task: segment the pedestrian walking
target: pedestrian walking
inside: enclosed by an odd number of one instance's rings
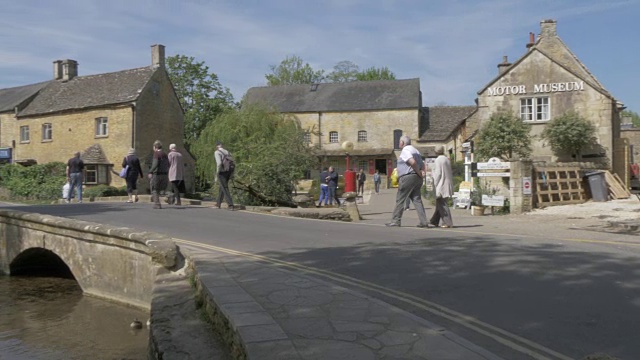
[[[443,146],[437,146],[436,151],[437,157],[433,166],[433,177],[436,194],[436,201],[435,210],[430,220],[431,225],[438,227],[440,225],[440,221],[442,221],[441,227],[445,228],[449,228],[453,227],[452,216],[448,205],[448,201],[453,195],[453,174],[450,159],[444,155],[445,151]]]
[[[137,184],[138,178],[143,178],[143,175],[139,158],[138,157],[134,148],[130,148],[128,152],[127,156],[125,156],[122,162],[122,167],[126,168],[125,177],[126,184],[128,197],[127,203],[132,203],[138,201],[137,188]]]
[[[318,205],[318,207],[322,206],[323,201],[324,199],[324,203],[325,207],[328,203],[329,199],[329,183],[328,185],[329,175],[328,168],[325,167],[321,173],[320,174],[320,195]]]
[[[401,220],[405,207],[407,198],[410,197],[414,204],[419,220],[418,228],[427,228],[428,224],[425,210],[421,197],[421,189],[426,172],[425,164],[418,150],[411,145],[411,140],[409,136],[405,135],[400,138],[399,145],[402,150],[397,162],[397,166],[399,179],[399,183],[395,206],[392,217],[392,221],[385,225],[391,227],[397,227],[401,226]]]
[[[158,140],[156,140],[153,145],[153,158],[151,167],[148,175],[150,179],[152,201],[154,202],[154,209],[161,209],[160,196],[160,192],[164,192],[168,185],[168,180],[169,162],[167,154],[162,149],[162,143]]]
[[[214,154],[217,166],[216,170],[217,178],[219,182],[219,194],[216,206],[220,209],[223,199],[226,199],[227,204],[229,210],[235,210],[233,201],[231,195],[229,191],[228,184],[233,174],[233,170],[224,168],[225,158],[232,159],[232,155],[228,150],[224,149],[222,143],[218,141],[216,144],[217,149]]]
[[[338,175],[335,171],[334,167],[330,166],[329,169],[329,177],[328,181],[329,191],[329,205],[333,205],[333,201],[335,200],[338,206],[340,205],[339,198],[338,200],[337,193],[338,179]]]
[[[80,152],[76,152],[72,158],[68,160],[66,168],[67,181],[70,185],[69,191],[65,200],[66,203],[70,203],[73,196],[74,189],[75,189],[77,202],[82,204],[83,178],[84,163],[80,156]]]
[[[374,174],[373,177],[375,193],[379,195],[380,186],[381,182],[381,177],[379,172],[380,171],[376,169]]]
[[[359,173],[357,174],[356,178],[358,186],[357,189],[357,194],[363,195],[365,180],[366,182],[366,174],[364,173],[364,169],[361,168]]]
[[[170,144],[169,149],[170,151],[168,155],[169,165],[169,174],[168,174],[172,189],[172,195],[169,196],[169,204],[174,204],[180,206],[181,204],[180,192],[185,188],[184,183],[184,164],[182,155],[177,149],[175,144]]]

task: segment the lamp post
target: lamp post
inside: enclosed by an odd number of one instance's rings
[[[346,155],[346,168],[344,176],[345,180],[345,190],[344,188],[345,193],[352,192],[356,192],[356,185],[355,172],[351,170],[350,163],[350,157],[349,153],[354,147],[353,143],[349,141],[344,141],[341,146],[344,151],[345,151]]]

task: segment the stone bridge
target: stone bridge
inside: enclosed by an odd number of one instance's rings
[[[146,232],[136,232],[128,228],[122,228],[45,215],[0,209],[0,273],[15,275],[39,269],[67,269],[78,282],[84,293],[149,309],[151,304],[153,284],[157,274],[165,268],[170,269],[180,266],[177,246],[168,238],[158,234]]]

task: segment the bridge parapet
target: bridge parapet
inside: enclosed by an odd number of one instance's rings
[[[164,269],[171,269],[178,266],[178,248],[170,238],[156,233],[136,231],[128,228],[105,225],[46,215],[1,209],[0,214],[0,273],[11,274],[12,269],[20,263],[20,256],[34,249],[45,249],[54,253],[67,265],[84,292],[88,294],[122,302],[148,309],[151,303],[152,289],[156,274]]]

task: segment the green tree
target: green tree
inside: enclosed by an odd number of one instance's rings
[[[530,126],[514,115],[509,113],[494,113],[488,122],[483,125],[478,134],[475,147],[476,155],[481,159],[488,159],[492,157],[496,157],[509,161],[515,154],[522,158],[527,158],[531,153],[531,143]]]
[[[385,80],[395,80],[395,74],[385,66],[386,67],[378,68],[372,67],[364,70],[356,74],[356,80],[361,81]]]
[[[230,109],[217,118],[215,124],[209,124],[191,149],[198,160],[197,171],[201,178],[212,179],[216,166],[214,155],[216,141],[221,141],[233,155],[236,162],[236,170],[230,186],[235,199],[241,204],[295,206],[292,201],[293,184],[302,177],[306,171],[317,166],[317,158],[310,147],[304,141],[304,131],[295,117],[272,112],[265,108],[257,105],[248,105],[238,109]]]
[[[356,80],[356,77],[359,72],[359,66],[354,63],[350,61],[345,60],[338,63],[333,67],[333,71],[327,75],[326,80],[333,83],[348,82]]]
[[[634,126],[640,128],[640,115],[636,112],[634,112],[629,110],[625,110],[621,112],[621,117],[630,117]]]
[[[269,86],[283,85],[319,83],[323,80],[324,70],[315,71],[308,63],[304,63],[303,59],[294,55],[292,56],[288,56],[278,65],[271,65],[270,68],[272,73],[265,75]]]
[[[209,72],[209,68],[202,62],[198,62],[192,57],[181,55],[167,57],[166,62],[167,70],[181,105],[184,111],[184,129],[185,145],[188,149],[199,137],[204,128],[213,121],[215,117],[234,105],[233,97],[228,88],[222,86],[216,74]]]
[[[553,151],[557,154],[568,153],[572,155],[576,155],[577,159],[581,160],[582,150],[591,145],[596,145],[596,128],[591,122],[582,117],[577,112],[568,112],[549,122],[546,126],[541,135],[542,139],[547,140]]]

